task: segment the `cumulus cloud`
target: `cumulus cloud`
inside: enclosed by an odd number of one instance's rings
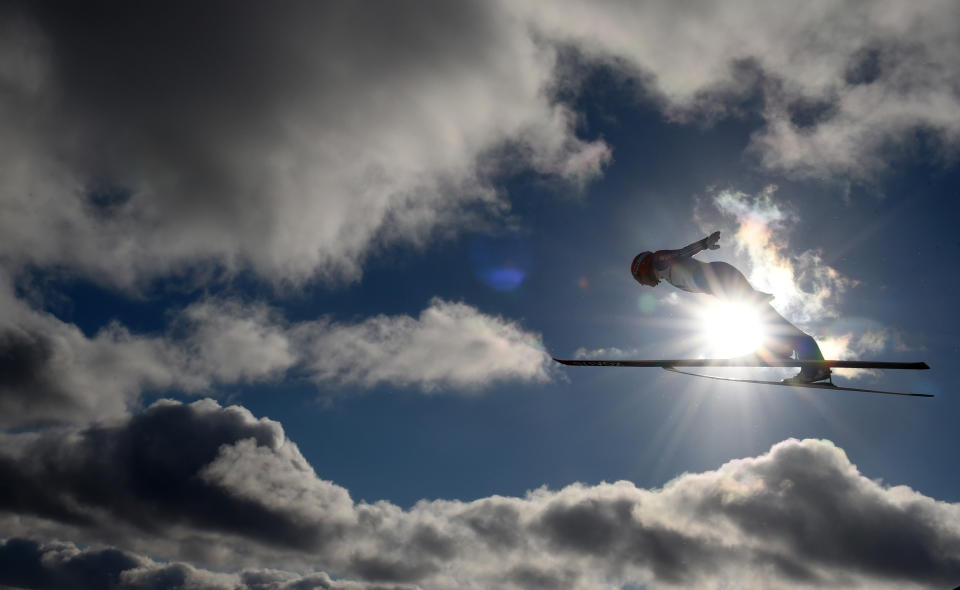
[[[536,41],[524,22],[495,2],[356,5],[349,2],[292,2],[280,7],[257,4],[168,2],[139,8],[107,0],[79,8],[12,1],[0,5],[0,179],[2,249],[0,257],[14,263],[64,267],[123,287],[204,264],[232,270],[247,268],[273,280],[356,279],[370,250],[388,243],[421,244],[438,231],[455,231],[464,220],[503,212],[509,205],[492,183],[504,161],[579,184],[597,173],[610,154],[606,145],[576,137],[576,116],[549,92],[556,51],[551,45]]]
[[[749,149],[765,168],[804,175],[865,177],[885,167],[890,155],[915,145],[918,135],[928,135],[928,145],[947,158],[955,158],[960,138],[960,122],[955,115],[960,107],[960,7],[949,1],[906,4],[893,0],[871,3],[810,1],[801,7],[747,0],[719,3],[666,3],[594,2],[568,1],[514,3],[543,35],[572,44],[588,55],[637,72],[659,99],[666,114],[676,119],[713,118],[737,112],[753,97],[761,98],[764,125],[753,137]]]
[[[235,300],[219,298],[209,298],[190,305],[178,316],[175,328],[185,333],[183,347],[189,357],[187,373],[205,375],[220,382],[248,382],[280,376],[297,362],[299,355],[287,333],[286,323],[276,310],[262,303],[245,303]]]
[[[568,486],[559,490],[537,489],[522,497],[495,496],[474,501],[422,501],[406,511],[388,502],[354,502],[343,488],[318,477],[277,423],[253,417],[248,411],[205,400],[188,405],[164,400],[125,422],[77,430],[3,436],[0,456],[5,485],[0,495],[3,528],[11,537],[66,538],[85,543],[121,543],[132,550],[190,563],[163,565],[201,577],[200,567],[308,567],[334,571],[361,582],[471,588],[497,587],[616,588],[628,583],[647,587],[868,588],[947,588],[960,577],[960,506],[932,499],[904,486],[886,486],[861,474],[841,449],[824,440],[784,441],[758,457],[732,461],[712,471],[679,476],[659,489],[641,489],[628,482]],[[114,571],[161,567],[129,553],[102,555],[92,550],[84,553],[91,562],[109,562]],[[22,555],[50,552],[50,546],[16,540]],[[80,555],[75,548],[57,546],[65,558],[46,560],[47,564],[66,563]],[[224,576],[223,587],[239,587],[243,573]],[[0,559],[10,548],[10,540],[0,550]]]
[[[226,300],[205,300],[187,307],[178,316],[170,333],[155,335],[136,334],[114,321],[91,335],[49,313],[36,310],[16,296],[12,283],[0,273],[0,426],[18,426],[68,422],[80,423],[118,418],[137,405],[143,392],[174,389],[191,393],[206,392],[215,384],[248,383],[277,377],[296,361],[283,327],[269,308]]]
[[[894,349],[902,349],[902,342],[897,333],[890,329],[880,326],[872,325],[856,331],[846,331],[829,335],[820,339],[819,344],[826,358],[839,359],[862,359],[877,358],[881,353]],[[834,369],[835,373],[852,378],[860,378],[879,375],[879,371],[866,369]]]
[[[127,527],[144,533],[196,529],[250,537],[268,545],[317,549],[336,536],[324,532],[338,528],[341,516],[352,519],[352,504],[346,491],[316,479],[293,444],[285,439],[279,424],[266,419],[254,419],[247,410],[236,406],[223,408],[209,399],[187,405],[163,400],[126,421],[89,427],[66,434],[62,431],[49,431],[4,439],[22,455],[5,455],[1,462],[6,481],[23,484],[9,487],[3,497],[3,509],[97,528],[104,537],[123,536]],[[329,527],[311,526],[281,507],[245,498],[245,482],[216,471],[226,461],[240,467],[230,448],[237,446],[248,451],[245,475],[255,482],[258,476],[270,477],[269,465],[256,465],[258,448],[271,448],[270,460],[283,463],[294,473],[305,468],[314,493],[298,488],[304,495],[299,506],[322,510]],[[213,483],[227,477],[235,493]],[[42,456],[54,460],[44,465],[34,461]]]
[[[406,316],[378,316],[359,323],[338,323],[327,319],[290,324],[277,310],[264,304],[212,297],[190,305],[175,315],[168,332],[158,335],[135,334],[113,322],[91,336],[50,314],[34,310],[14,294],[11,284],[0,279],[0,425],[9,426],[112,419],[126,414],[146,391],[176,390],[193,394],[209,392],[217,386],[266,382],[303,373],[318,384],[349,384],[362,388],[385,384],[417,388],[423,391],[477,391],[500,381],[537,383],[551,380],[551,362],[537,334],[525,330],[516,322],[485,314],[470,305],[434,299],[418,318]]]
[[[536,335],[525,331],[515,322],[482,314],[469,305],[434,299],[418,318],[406,316],[376,316],[355,324],[322,323],[304,325],[298,334],[307,345],[307,367],[315,380],[370,387],[383,383],[417,386],[426,391],[442,388],[474,389],[498,380],[545,381],[550,379],[551,360]]]
[[[0,425],[19,425],[45,422],[80,421],[121,416],[145,389],[161,389],[178,385],[189,388],[193,383],[177,370],[185,363],[182,354],[159,338],[136,336],[119,324],[109,324],[88,338],[77,326],[62,321],[50,314],[34,310],[16,296],[11,285],[0,271]]]

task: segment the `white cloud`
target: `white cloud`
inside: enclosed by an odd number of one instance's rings
[[[837,316],[842,294],[857,282],[846,277],[824,262],[819,251],[809,250],[794,254],[789,249],[789,227],[797,217],[776,199],[776,186],[768,186],[763,192],[752,196],[738,191],[724,190],[713,195],[709,207],[700,207],[697,213],[698,220],[705,232],[721,228],[727,240],[733,238],[735,246],[735,260],[755,289],[775,295],[773,305],[787,317],[802,323],[814,322]]]
[[[472,390],[498,381],[509,380],[541,382],[550,380],[551,359],[543,347],[538,335],[525,331],[516,323],[503,318],[485,315],[469,305],[434,299],[418,318],[406,316],[376,316],[353,325],[327,322],[307,324],[297,329],[298,337],[307,347],[306,366],[315,380],[372,387],[381,384],[411,385],[429,391],[454,388]]]
[[[88,545],[106,541],[157,558],[188,561],[180,567],[327,569],[360,581],[419,585],[425,588],[618,588],[628,584],[657,588],[689,587],[798,588],[940,588],[955,584],[960,572],[960,505],[940,502],[904,486],[886,486],[861,474],[842,450],[825,440],[783,441],[761,456],[732,461],[708,472],[683,474],[658,489],[643,489],[625,481],[595,485],[574,484],[559,490],[538,489],[520,497],[495,496],[474,501],[421,501],[407,511],[388,502],[353,502],[344,488],[318,478],[277,423],[207,400],[188,405],[162,401],[126,422],[80,430],[3,436],[0,471],[14,494],[0,494],[0,523],[8,535],[68,539]],[[144,485],[160,477],[165,486]]]
[[[847,331],[839,334],[830,335],[819,340],[820,347],[826,358],[837,359],[864,359],[877,358],[879,354],[888,350],[888,344],[896,340],[895,334],[888,329],[878,326],[871,326],[860,332]],[[834,369],[834,373],[851,378],[860,378],[879,375],[879,371],[864,369]],[[898,344],[894,343],[894,347]]]
[[[189,358],[189,373],[203,375],[224,383],[256,381],[280,376],[297,362],[298,355],[289,339],[285,323],[276,311],[263,304],[244,304],[236,300],[218,299],[207,299],[190,305],[183,311],[178,320],[187,334],[183,347]]]
[[[679,295],[675,292],[671,292],[665,296],[660,298],[660,301],[669,305],[674,306],[679,305],[681,301]]]
[[[944,157],[955,157],[960,138],[960,120],[954,115],[960,108],[960,8],[952,1],[905,3],[892,0],[870,3],[815,1],[800,6],[751,0],[717,3],[637,3],[617,1],[595,2],[569,0],[561,2],[533,1],[513,4],[545,37],[570,42],[591,56],[639,70],[660,99],[666,115],[680,119],[714,117],[734,111],[752,95],[762,96],[764,127],[753,136],[750,150],[766,168],[805,175],[866,177],[888,165],[890,148],[910,148],[918,131],[927,132]]]

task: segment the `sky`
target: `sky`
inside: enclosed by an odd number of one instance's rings
[[[960,252],[960,5],[950,2],[681,2],[426,0],[411,2],[0,2],[0,516],[0,588],[335,590],[413,589],[950,588],[960,585],[960,431],[955,258]],[[551,358],[661,358],[731,356],[753,349],[751,318],[700,294],[641,286],[630,277],[629,264],[638,252],[682,247],[720,230],[720,248],[697,256],[732,263],[786,316],[817,339],[827,358],[928,362],[931,371],[835,371],[840,385],[932,394],[928,399],[711,381],[649,369],[562,367]],[[742,368],[724,375],[778,379],[790,372]]]

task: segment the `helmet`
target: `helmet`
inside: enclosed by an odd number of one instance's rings
[[[653,252],[645,251],[637,255],[633,260],[631,266],[631,273],[634,278],[639,281],[642,277],[650,272],[650,258]]]

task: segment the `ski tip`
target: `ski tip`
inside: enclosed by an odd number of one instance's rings
[[[903,368],[918,370],[929,370],[930,366],[925,362],[921,361],[919,362],[907,363],[903,363]]]

